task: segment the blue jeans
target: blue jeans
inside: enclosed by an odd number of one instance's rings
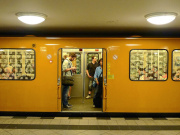
[[[63,106],[67,106],[68,104],[67,95],[68,97],[69,86],[63,86],[62,96],[62,100]]]

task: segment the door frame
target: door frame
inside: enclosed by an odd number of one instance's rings
[[[107,108],[107,49],[105,48],[59,48],[57,52],[57,58],[58,56],[57,61],[57,84],[58,88],[57,93],[57,107],[58,111],[63,112],[62,109],[63,109],[62,106],[62,79],[63,72],[62,71],[62,59],[63,49],[102,49],[102,57],[104,62],[104,56],[105,58],[105,64],[106,62],[105,66],[103,63],[103,84],[102,99],[102,112],[106,112]],[[60,66],[61,72],[62,73],[58,73],[60,72],[59,68]],[[59,54],[59,50],[61,51],[60,56]],[[85,61],[85,56],[84,59]],[[61,62],[61,67],[60,65]],[[60,75],[60,80],[59,78]],[[84,85],[83,88],[84,90]],[[82,54],[84,54],[83,52]],[[60,102],[59,100],[60,98]],[[70,110],[69,112],[71,112]],[[84,78],[84,75],[83,76]],[[83,114],[83,111],[82,112]]]

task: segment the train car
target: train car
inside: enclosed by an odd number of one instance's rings
[[[180,38],[84,38],[32,37],[0,37],[0,112],[77,112],[128,113],[180,113],[180,85],[179,81],[180,75]],[[90,99],[86,99],[88,92],[88,79],[86,73],[85,74],[87,65],[91,60],[92,55],[98,57],[98,59],[103,58],[103,93],[102,98],[103,108],[93,108],[92,98]],[[71,89],[71,98],[69,101],[73,105],[72,109],[64,109],[62,106],[62,65],[63,57],[71,52],[75,52],[77,57],[73,64],[77,67],[76,73],[74,74],[75,84]]]

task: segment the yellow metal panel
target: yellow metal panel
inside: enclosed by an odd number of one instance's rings
[[[174,48],[180,48],[178,45],[179,40],[171,39],[138,39],[136,40],[123,40],[119,42],[119,46],[113,46],[109,47],[108,56],[108,60],[111,64],[111,74],[114,75],[114,79],[108,79],[108,97],[107,104],[108,112],[180,112],[180,106],[178,103],[180,100],[180,93],[179,89],[180,83],[171,81],[171,53]],[[168,81],[149,81],[145,82],[141,81],[130,81],[129,76],[129,53],[131,49],[167,49],[169,52],[168,76]],[[114,54],[118,55],[118,59],[114,61],[113,56]]]
[[[107,110],[107,99],[108,101],[107,96],[107,53],[106,49],[102,49],[103,51],[103,112],[106,112]]]
[[[59,49],[58,52],[58,68],[57,66],[58,70],[57,68],[58,72],[58,84],[57,99],[57,105],[58,111],[61,111],[61,95],[62,91],[61,93],[62,83],[61,84],[62,80],[61,77],[62,65],[61,67],[62,63],[62,49]]]

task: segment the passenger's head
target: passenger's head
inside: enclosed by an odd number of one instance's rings
[[[64,55],[63,58],[66,59],[68,55]]]
[[[180,74],[180,68],[178,68],[176,72],[176,74]]]
[[[102,66],[103,59],[101,58],[98,62],[99,65]]]
[[[93,56],[92,57],[92,61],[95,62],[97,61],[97,57]]]
[[[75,53],[70,53],[69,56],[69,60],[71,61],[75,60],[76,56],[77,57]]]
[[[8,73],[12,73],[12,67],[10,65],[9,67],[5,68],[5,72]]]

